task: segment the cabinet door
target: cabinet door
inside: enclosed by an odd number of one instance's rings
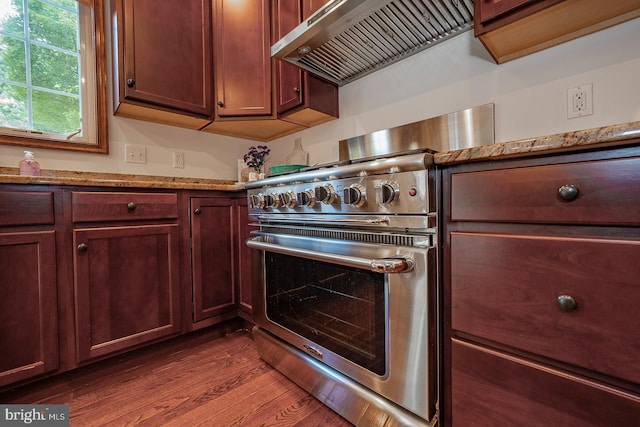
[[[302,104],[303,100],[303,78],[308,74],[301,69],[285,61],[279,60],[276,66],[277,96],[277,110],[279,114]],[[274,32],[274,39],[279,40],[291,31],[301,22],[302,16],[301,4],[299,1],[283,0],[275,0],[273,3],[275,19]]]
[[[74,231],[74,268],[75,275],[77,347],[79,362],[123,349],[180,332],[179,259],[178,225],[174,224],[159,225],[150,225],[78,229]]]
[[[192,198],[191,204],[192,260],[193,288],[193,320],[196,322],[231,311],[235,309],[234,276],[234,260],[235,246],[233,237],[235,201],[227,198]]]
[[[305,126],[314,126],[336,118],[339,114],[338,101],[338,88],[333,84],[316,77],[285,61],[277,60],[276,65],[276,101],[279,118],[283,120]],[[307,18],[328,2],[324,0],[309,0],[297,1],[275,0],[273,4],[274,26],[274,39],[278,40],[292,30],[303,20]]]
[[[58,365],[58,331],[55,256],[55,235],[53,231],[0,234],[0,348],[3,349],[0,359],[0,386],[35,376],[56,369]]]
[[[253,269],[258,267],[258,263],[259,257],[254,258],[256,253],[248,248],[246,241],[250,236],[251,231],[257,230],[257,227],[249,225],[247,199],[238,200],[237,218],[238,228],[238,257],[237,284],[239,299],[239,307],[240,315],[246,315],[247,320],[251,320],[252,308],[252,291]]]
[[[123,49],[118,60],[123,61],[123,74],[120,78],[125,98],[146,102],[209,117],[212,115],[212,81],[211,14],[211,0],[119,0],[122,14],[119,24],[123,31]]]
[[[271,80],[272,78],[270,50],[270,13],[268,0],[215,0],[214,19],[214,39],[216,94],[216,117],[251,116],[263,116],[272,114]]]
[[[636,425],[640,417],[640,400],[637,395],[619,391],[580,377],[569,374],[532,362],[459,340],[453,340],[451,368],[452,372],[452,397],[453,415],[449,425],[456,427],[479,426],[517,426],[521,427],[554,426],[581,427],[626,426]]]

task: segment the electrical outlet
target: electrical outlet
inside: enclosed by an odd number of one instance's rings
[[[173,152],[173,168],[184,168],[185,163],[184,162],[184,153],[182,152]]]
[[[567,117],[568,119],[585,116],[594,114],[593,113],[592,85],[588,84],[567,90]]]
[[[146,146],[139,146],[127,144],[125,146],[125,162],[130,163],[135,163],[146,164]]]

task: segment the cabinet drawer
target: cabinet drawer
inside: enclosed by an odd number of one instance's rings
[[[573,426],[578,427],[627,426],[636,425],[640,417],[640,399],[636,396],[620,392],[552,369],[457,340],[452,341],[452,425],[456,427],[479,426]]]
[[[513,236],[491,234],[451,233],[451,321],[453,329],[575,365],[634,382],[640,383],[640,364],[636,361],[640,351],[640,321],[637,313],[640,302],[640,241],[544,237],[517,235]],[[563,295],[571,296],[578,306],[572,312],[561,308],[556,299]]]
[[[451,221],[469,221],[586,224],[640,225],[640,158],[630,158],[569,164],[551,165],[453,174],[451,178]],[[559,188],[572,185],[578,190],[577,197],[571,201],[564,201],[559,194]]]
[[[42,192],[0,191],[0,226],[39,225],[54,224],[53,196],[53,192]]]
[[[177,195],[173,193],[122,193],[100,192],[72,192],[72,214],[73,222],[110,221],[117,221],[151,219],[170,219],[177,218]]]

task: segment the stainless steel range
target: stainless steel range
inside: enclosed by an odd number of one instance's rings
[[[471,109],[340,142],[341,162],[248,183],[249,216],[260,227],[247,242],[248,246],[261,251],[263,266],[262,276],[254,296],[254,338],[261,357],[355,425],[436,425],[438,417],[439,385],[439,348],[437,172],[433,166],[433,151],[493,143],[493,104]]]

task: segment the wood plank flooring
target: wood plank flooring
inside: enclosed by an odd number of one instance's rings
[[[220,338],[216,335],[203,331],[108,360],[10,391],[0,393],[0,403],[64,403],[70,405],[70,425],[83,427],[96,426],[327,426],[336,427],[352,425],[272,368],[259,358],[251,336],[246,330],[240,330]]]

